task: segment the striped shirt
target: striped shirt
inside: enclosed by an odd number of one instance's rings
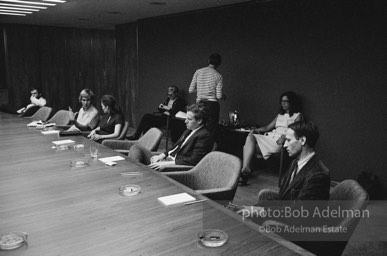
[[[221,99],[222,95],[223,80],[222,75],[213,68],[214,67],[209,66],[209,67],[202,68],[196,71],[194,75],[191,83],[189,89],[189,94],[197,90],[197,103],[201,100],[215,101],[219,101]]]

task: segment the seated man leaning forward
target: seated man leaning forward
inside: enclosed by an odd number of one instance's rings
[[[42,97],[42,93],[40,88],[32,88],[31,91],[30,101],[31,103],[27,105],[28,106],[22,108],[17,111],[18,114],[22,114],[22,115],[27,112],[27,110],[33,107],[42,107],[46,105],[46,99]],[[33,114],[32,112],[31,114]]]
[[[259,217],[255,220],[262,222],[258,220],[263,217],[268,217],[267,214],[273,204],[271,200],[287,201],[281,204],[283,207],[286,203],[293,204],[302,204],[307,200],[329,200],[330,179],[330,175],[329,171],[319,159],[316,155],[314,148],[319,136],[318,128],[312,122],[304,121],[299,121],[292,124],[290,124],[286,132],[285,147],[290,157],[295,158],[281,180],[279,189],[279,193],[268,189],[264,189],[259,192],[257,206],[246,206],[238,212],[246,217]]]
[[[149,164],[149,167],[158,170],[161,166],[170,165],[196,165],[206,154],[210,152],[213,146],[213,141],[210,133],[207,129],[205,125],[207,119],[208,111],[204,105],[199,103],[200,104],[194,104],[187,107],[187,116],[185,121],[187,129],[172,148],[172,149],[161,154],[145,159],[145,164]],[[135,150],[140,149],[145,156],[150,156],[152,154],[144,148],[135,145],[131,149]]]
[[[73,112],[71,107],[69,107],[69,111],[70,121],[73,125],[67,130],[69,131],[84,131],[96,127],[90,127],[90,122],[91,124],[92,120],[98,118],[98,110],[93,106],[94,100],[94,93],[89,89],[83,89],[80,93],[79,97],[79,101],[82,105],[82,106],[78,113]],[[76,114],[78,114],[76,120],[75,118]]]

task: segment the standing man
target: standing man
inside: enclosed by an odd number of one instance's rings
[[[214,135],[219,121],[220,107],[219,102],[222,97],[223,79],[221,74],[216,70],[221,63],[221,57],[218,53],[214,53],[210,55],[208,60],[209,66],[199,69],[195,73],[189,88],[189,93],[197,92],[197,102],[203,102],[207,107],[209,111],[209,117],[207,121],[207,127],[213,137]]]
[[[25,107],[24,107],[18,110],[17,113],[23,115],[27,115],[27,110],[32,110],[32,108],[35,108],[35,113],[37,110],[37,109],[46,105],[46,99],[42,97],[42,93],[40,88],[33,88],[31,89],[31,93],[30,102],[32,102]],[[33,113],[31,112],[30,114],[32,115]]]
[[[96,128],[94,127],[97,123],[99,118],[98,114],[98,110],[93,106],[94,100],[94,94],[92,90],[88,89],[83,89],[79,95],[79,101],[82,105],[82,106],[78,113],[74,113],[71,107],[69,107],[69,113],[70,121],[73,125],[67,131],[82,131]],[[94,126],[90,124],[95,123]],[[74,117],[78,114],[76,118]]]

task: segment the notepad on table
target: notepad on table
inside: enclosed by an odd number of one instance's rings
[[[196,200],[195,198],[190,195],[186,193],[179,193],[181,194],[176,194],[168,196],[160,197],[157,199],[166,206],[182,203],[188,202]]]
[[[99,160],[105,163],[108,162],[113,162],[118,161],[126,159],[120,156],[113,156],[111,157],[100,158]]]
[[[60,131],[58,130],[50,130],[46,131],[42,131],[40,132],[44,135],[56,134],[59,134]]]
[[[27,127],[36,127],[38,125],[38,122],[40,122],[39,124],[41,124],[43,124],[39,121],[33,121],[31,122],[28,124],[27,123]]]
[[[71,140],[61,140],[57,141],[52,141],[53,144],[57,145],[61,145],[75,143],[75,141]]]

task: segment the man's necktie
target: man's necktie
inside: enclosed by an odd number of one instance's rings
[[[292,172],[291,177],[289,181],[289,184],[292,182],[297,173],[298,169],[298,161],[294,161],[296,162],[294,163]]]
[[[192,131],[190,129],[189,132],[188,131],[182,139],[181,137],[181,139],[178,144],[177,144],[175,148],[169,155],[173,157],[176,156],[176,155],[180,150],[184,142],[189,135],[190,135]]]

